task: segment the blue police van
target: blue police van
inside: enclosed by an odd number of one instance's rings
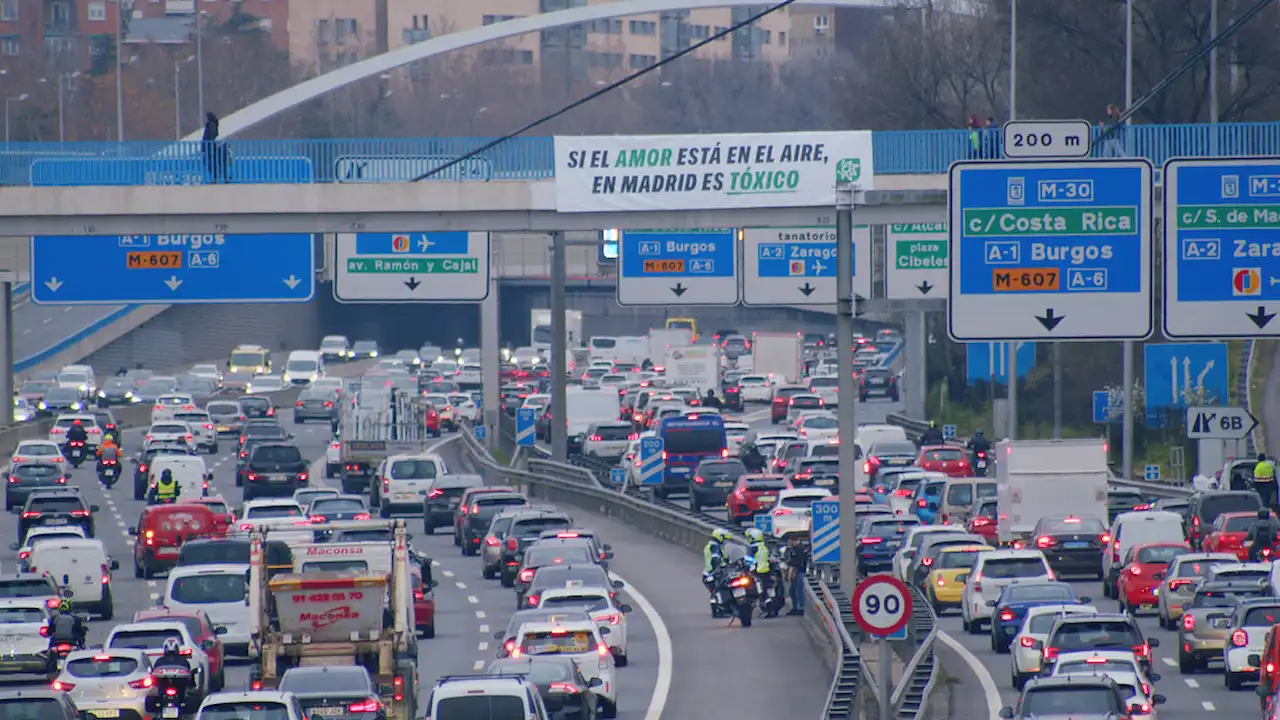
[[[723,420],[720,415],[691,413],[685,416],[669,417],[662,420],[657,431],[664,443],[664,460],[665,466],[662,486],[656,489],[660,498],[670,495],[688,495],[691,479],[698,464],[704,460],[728,457],[727,443]]]

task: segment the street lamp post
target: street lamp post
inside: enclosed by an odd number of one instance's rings
[[[58,76],[58,113],[59,143],[65,142],[64,94],[65,88],[68,81],[80,76],[80,71],[69,73],[63,73]]]
[[[116,103],[117,125],[117,138],[120,143],[124,141],[123,81],[122,40],[125,29],[124,15],[125,9],[125,0],[117,0],[117,26],[114,40],[115,44],[116,76]],[[60,84],[59,88],[60,94],[62,89]]]
[[[204,122],[205,113],[204,92],[203,57],[203,43],[202,38],[204,30],[203,18],[207,15],[207,11],[196,11],[195,18],[196,54],[195,54],[197,78],[197,92],[198,114],[201,123]]]
[[[180,141],[182,136],[181,127],[182,117],[181,94],[180,72],[182,66],[188,64],[197,59],[196,55],[183,60],[174,60],[174,93],[175,113],[174,117],[175,123],[175,139]]]
[[[29,99],[29,94],[24,93],[19,96],[6,98],[4,102],[4,138],[6,144],[10,142],[10,103],[23,101]]]

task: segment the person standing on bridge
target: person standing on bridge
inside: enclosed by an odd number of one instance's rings
[[[201,143],[206,167],[212,182],[226,182],[226,173],[225,152],[217,142],[220,134],[219,120],[213,112],[207,112]]]

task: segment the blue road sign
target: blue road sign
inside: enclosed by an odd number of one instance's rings
[[[612,467],[610,470],[610,484],[616,487],[620,487],[625,484],[626,476],[626,472],[624,468],[618,467]]]
[[[734,230],[658,231],[622,231],[617,291],[617,301],[622,306],[651,305],[735,305],[738,301],[739,244]]]
[[[173,151],[179,156],[158,155],[149,157],[104,158],[50,158],[34,160],[31,165],[31,186],[154,186],[201,185],[215,182],[204,158],[193,144]],[[229,182],[259,184],[292,184],[313,182],[314,174],[310,159],[303,157],[232,157],[227,173]]]
[[[517,409],[516,418],[516,446],[530,447],[535,444],[535,439],[536,414],[534,408],[522,408]]]
[[[811,557],[814,563],[840,563],[840,534],[839,530],[840,516],[839,501],[820,500],[811,503]]]
[[[1144,480],[1148,482],[1159,482],[1161,475],[1161,470],[1159,465],[1155,464],[1147,464],[1144,468]]]
[[[908,635],[908,630],[906,624],[903,627],[888,635],[883,636],[882,639],[887,640],[906,640]]]
[[[1092,392],[1092,422],[1099,424],[1108,424],[1118,422],[1121,418],[1122,408],[1112,403],[1112,393],[1105,390],[1101,390]]]
[[[1153,427],[1162,426],[1164,417],[1170,409],[1184,409],[1189,406],[1203,406],[1224,405],[1228,403],[1228,351],[1226,343],[1163,343],[1146,345],[1144,351],[1144,397],[1148,425]]]
[[[1145,339],[1153,331],[1151,220],[1151,164],[1143,158],[1078,161],[1004,162],[961,162],[951,166],[950,181],[949,332],[954,339],[963,341],[1025,339]]]
[[[768,512],[755,514],[753,521],[754,527],[766,535],[771,535],[773,531],[773,523],[772,514]]]
[[[953,424],[946,424],[942,426],[942,435],[945,440],[950,440],[956,438],[956,426]]]
[[[474,426],[474,434],[476,439],[480,441],[486,440],[487,436],[487,428],[484,424]]]
[[[981,381],[1008,384],[1008,343],[1002,342],[978,343],[966,343],[966,375],[969,383]],[[1017,345],[1017,374],[1019,378],[1025,378],[1036,363],[1036,346],[1034,342],[1022,341]]]
[[[661,437],[647,437],[640,440],[640,481],[642,485],[662,485],[665,469],[665,464],[663,456],[664,442]]]
[[[31,238],[31,297],[38,304],[63,305],[309,302],[315,291],[315,245],[312,234],[261,234],[255,235],[175,234],[165,235],[71,236],[36,236]]]
[[[768,227],[743,229],[742,302],[747,306],[830,304],[836,300],[836,231],[834,227]],[[853,249],[854,295],[864,297],[871,297],[871,236],[869,226],[855,226],[852,233]]]
[[[1165,241],[1164,333],[1171,338],[1215,338],[1280,336],[1280,323],[1273,320],[1280,311],[1280,255],[1275,237],[1280,227],[1280,161],[1275,158],[1172,160],[1164,167]]]

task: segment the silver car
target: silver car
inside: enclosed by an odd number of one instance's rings
[[[494,516],[487,531],[481,546],[482,573],[485,579],[493,579],[501,577],[501,567],[503,551],[503,543],[515,517],[527,508],[520,507],[507,511],[501,511]]]
[[[52,677],[56,670],[48,655],[49,641],[45,634],[50,617],[45,598],[9,598],[0,602],[0,674],[32,674]]]
[[[129,648],[97,649],[73,651],[67,657],[61,672],[52,684],[52,689],[66,692],[79,710],[88,717],[106,718],[111,717],[146,717],[150,715],[146,708],[146,699],[156,693],[156,684],[151,675],[151,663],[144,650]]]
[[[149,428],[145,436],[144,447],[153,443],[180,444],[191,448],[195,448],[195,436],[191,429],[185,422],[171,421],[163,421],[154,424]]]
[[[1028,609],[1021,628],[1011,643],[1011,683],[1015,689],[1021,691],[1028,680],[1039,675],[1042,668],[1042,659],[1043,645],[1054,622],[1062,615],[1075,613],[1086,614],[1097,614],[1097,609],[1091,605],[1068,604],[1035,606]]]
[[[1158,623],[1165,629],[1175,630],[1183,612],[1194,596],[1196,587],[1208,574],[1210,569],[1217,564],[1238,564],[1238,558],[1232,553],[1218,553],[1189,553],[1174,558],[1160,580],[1161,584],[1157,598]]]
[[[186,423],[191,430],[193,437],[193,443],[198,450],[204,450],[211,454],[216,454],[219,448],[218,443],[218,435],[210,413],[204,410],[183,411],[174,415],[173,420]]]
[[[219,434],[238,435],[243,428],[247,417],[237,401],[213,401],[206,404],[206,409],[213,422],[215,433]]]

